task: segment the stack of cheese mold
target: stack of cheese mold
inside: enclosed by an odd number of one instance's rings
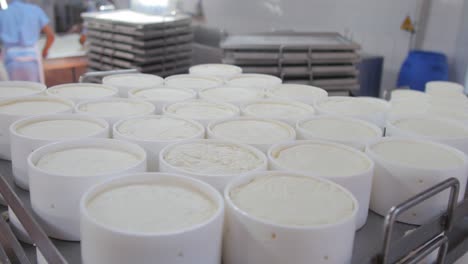
[[[11,160],[9,129],[11,124],[20,119],[36,115],[62,113],[69,113],[73,112],[74,104],[72,101],[56,97],[36,96],[29,97],[24,97],[0,100],[0,159]]]
[[[152,263],[209,264],[220,264],[224,215],[224,202],[220,193],[207,184],[197,180],[172,174],[156,173],[134,174],[109,180],[93,187],[83,196],[80,207],[81,223],[81,238],[82,258],[84,263],[105,263],[120,264],[137,263],[148,264]]]
[[[328,92],[324,89],[312,86],[307,85],[286,83],[284,84],[278,85],[272,88],[267,90],[267,97],[274,99],[287,99],[301,102],[303,103],[312,105],[319,101],[326,99],[328,96]]]
[[[211,76],[207,76],[191,74],[181,74],[177,75],[170,76],[165,78],[165,85],[168,87],[177,88],[190,89],[198,91],[205,89],[218,87],[224,84],[223,79],[217,77]]]
[[[298,139],[307,140],[325,140],[347,145],[358,149],[364,151],[366,145],[382,137],[383,133],[382,129],[372,123],[358,119],[345,117],[332,116],[328,116],[318,116],[302,120],[297,123],[296,130]]]
[[[162,114],[164,106],[173,103],[192,99],[196,99],[197,94],[194,90],[181,88],[175,89],[169,87],[163,86],[152,88],[135,88],[129,91],[128,97],[130,98],[144,100],[152,103],[156,107],[155,114]]]
[[[391,137],[379,140],[367,146],[366,153],[375,161],[375,170],[370,207],[374,211],[381,215],[386,215],[391,208],[447,179],[454,177],[460,181],[460,193],[458,198],[459,202],[464,196],[468,173],[468,163],[466,155],[462,152],[452,147],[438,143],[424,140],[395,138]],[[406,223],[420,225],[443,212],[446,208],[449,193],[445,192],[428,200],[421,204],[412,208],[400,216],[398,220]]]
[[[99,84],[77,83],[67,84],[59,85],[51,87],[46,91],[47,95],[55,96],[64,98],[69,99],[77,103],[88,100],[97,99],[103,99],[115,97],[118,97],[119,93],[118,89],[113,87]]]
[[[173,143],[182,142],[194,139],[203,139],[205,136],[205,130],[204,126],[197,122],[185,119],[167,116],[150,115],[150,116],[131,118],[122,120],[116,123],[113,128],[113,138],[128,141],[137,144],[146,150],[147,154],[148,166],[148,171],[159,171],[159,152],[166,146]]]
[[[284,142],[289,142],[296,139],[296,133],[293,127],[283,122],[271,119],[256,118],[248,117],[243,117],[237,118],[228,119],[211,123],[207,128],[207,138],[226,140],[250,145],[255,147],[266,153],[271,146],[277,143]]]
[[[223,80],[227,80],[242,73],[242,69],[239,67],[233,65],[221,64],[199,64],[201,65],[197,65],[190,67],[189,72],[192,75],[205,76],[218,78]]]
[[[114,87],[118,89],[120,97],[127,97],[130,90],[136,88],[141,88],[139,89],[148,88],[153,88],[163,84],[164,83],[164,79],[160,77],[155,75],[149,74],[135,73],[137,74],[123,74],[111,75],[103,78],[102,83],[106,85]]]
[[[242,87],[230,86],[222,86],[220,87],[210,88],[204,89],[199,91],[199,98],[206,100],[215,101],[229,103],[240,106],[244,103],[264,98],[264,92],[256,90]]]
[[[289,171],[308,174],[327,179],[332,181],[342,186],[350,191],[356,198],[359,205],[359,209],[357,215],[357,229],[361,228],[366,223],[368,214],[374,170],[374,162],[363,153],[353,148],[344,145],[323,141],[310,141],[298,141],[291,143],[279,144],[272,147],[268,152],[269,163],[271,170]]]
[[[30,193],[32,207],[47,234],[52,237],[64,240],[80,241],[79,202],[83,194],[92,186],[104,180],[117,176],[129,173],[146,171],[146,151],[137,145],[123,141],[108,139],[87,139],[83,140],[67,141],[47,145],[40,148],[31,153],[28,158]]]
[[[352,255],[356,224],[356,216],[359,206],[357,201],[349,191],[332,182],[310,176],[312,174],[301,174],[290,172],[260,172],[255,174],[236,178],[227,187],[224,193],[226,204],[226,229],[224,241],[223,263],[228,264],[250,263],[261,264],[279,264],[290,263],[299,264],[322,263],[339,264],[350,263]]]
[[[46,86],[42,84],[34,82],[18,81],[2,81],[0,84],[0,99],[14,98],[27,96],[31,96],[40,95],[44,93],[46,89]]]
[[[239,116],[240,112],[239,108],[231,104],[211,101],[205,100],[190,100],[186,101],[167,105],[163,108],[164,115],[185,118],[194,120],[199,122],[206,126],[211,122],[228,118]]]
[[[160,168],[161,172],[176,173],[198,179],[208,183],[221,192],[231,180],[241,175],[245,175],[254,172],[267,170],[267,158],[262,152],[255,148],[244,144],[234,143],[229,141],[208,139],[209,140],[196,140],[168,145],[160,154]]]

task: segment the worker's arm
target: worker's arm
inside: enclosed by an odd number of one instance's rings
[[[46,37],[46,40],[45,45],[42,51],[42,57],[45,58],[47,57],[48,53],[49,50],[53,43],[55,39],[55,34],[50,25],[47,25],[42,28],[42,33],[44,33]]]

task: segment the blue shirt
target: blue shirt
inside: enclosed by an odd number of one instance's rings
[[[36,44],[40,37],[41,30],[49,23],[49,19],[43,10],[39,6],[21,2],[23,1],[17,0],[11,2],[6,10],[0,10],[0,39],[5,47],[18,46],[33,46]]]

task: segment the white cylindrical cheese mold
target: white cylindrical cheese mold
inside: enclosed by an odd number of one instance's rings
[[[358,203],[351,193],[343,188],[329,181],[313,177],[308,174],[299,174],[288,172],[262,172],[240,177],[233,180],[226,188],[224,194],[226,206],[226,225],[224,238],[223,259],[223,264],[283,264],[291,261],[295,264],[342,264],[351,262],[356,222],[356,215],[358,208]],[[232,190],[263,177],[280,177],[284,175],[298,177],[307,177],[324,184],[330,184],[344,193],[355,205],[353,213],[349,216],[334,223],[312,226],[296,226],[284,225],[258,218],[242,210],[236,205],[231,196]],[[285,185],[282,189],[285,193],[295,192],[293,190],[288,191]]]
[[[123,141],[110,139],[86,139],[84,140],[68,141],[50,144],[42,147],[32,152],[28,158],[28,162],[30,182],[30,194],[32,207],[47,234],[52,237],[64,240],[79,241],[80,237],[79,214],[79,202],[83,194],[92,186],[104,180],[129,173],[145,172],[147,163],[146,158],[146,152],[142,148],[135,144]],[[45,155],[72,149],[82,149],[84,148],[100,148],[112,151],[122,151],[134,156],[136,160],[134,164],[130,166],[110,172],[101,173],[94,175],[80,176],[63,175],[56,173],[51,173],[36,166],[37,162]]]
[[[441,143],[451,146],[458,149],[468,155],[468,126],[460,122],[444,119],[425,116],[426,117],[410,117],[394,119],[387,122],[386,131],[386,136],[393,136],[417,139],[424,139]]]
[[[345,117],[331,116],[317,116],[311,118],[305,119],[298,122],[296,126],[297,138],[301,140],[325,140],[350,146],[363,151],[365,150],[366,145],[374,141],[383,136],[383,132],[381,128],[372,123],[358,119]]]
[[[327,99],[320,101],[315,104],[315,108],[320,115],[334,115],[352,117],[368,121],[375,124],[381,128],[385,127],[388,112],[390,111],[390,104],[382,99],[367,97],[347,97],[337,96],[335,97],[328,97]]]
[[[405,100],[420,101],[427,101],[430,99],[430,95],[427,94],[421,91],[416,90],[404,89],[396,89],[391,91],[391,95],[390,100],[393,101]]]
[[[175,103],[167,105],[163,108],[163,114],[165,115],[183,118],[191,119],[197,121],[206,126],[211,122],[228,118],[235,117],[240,115],[240,109],[236,106],[231,104],[197,99],[198,100],[190,100],[182,102]]]
[[[46,89],[46,86],[40,83],[33,82],[19,81],[2,81],[0,84],[0,99],[15,98],[27,96],[31,96],[40,95],[44,93]]]
[[[448,97],[452,96],[463,95],[464,89],[463,85],[457,83],[444,81],[433,81],[426,83],[425,89],[428,94],[439,97]]]
[[[277,86],[267,91],[267,97],[274,99],[282,99],[280,100],[286,99],[298,101],[307,104],[313,105],[318,101],[326,99],[328,96],[328,92],[322,88],[306,85],[286,83]]]
[[[464,153],[452,147],[431,141],[391,137],[381,139],[371,144],[366,149],[366,153],[375,161],[375,172],[372,189],[370,209],[381,215],[386,215],[391,208],[449,178],[454,177],[460,181],[460,201],[464,196],[468,173],[468,161]],[[398,220],[406,223],[420,225],[446,210],[449,193],[448,191],[432,198],[419,205],[412,208],[400,216]],[[387,150],[375,150],[384,146]],[[391,147],[393,152],[389,151]]]
[[[102,99],[85,101],[78,104],[75,106],[76,113],[86,115],[97,117],[104,119],[108,122],[111,126],[121,119],[126,118],[144,116],[154,114],[155,110],[155,106],[149,102],[141,100],[124,98],[111,98],[107,99]]]
[[[216,77],[204,76],[200,76],[192,74],[181,74],[177,75],[173,75],[165,78],[165,87],[176,88],[190,89],[198,91],[209,88],[219,87],[224,83],[223,79]]]
[[[39,147],[52,143],[61,141],[82,139],[89,138],[108,138],[110,131],[109,125],[105,120],[91,117],[73,114],[59,114],[57,115],[49,115],[32,117],[19,120],[14,123],[10,126],[10,133],[12,161],[12,169],[15,182],[18,186],[26,190],[29,190],[29,184],[27,158],[29,154]],[[42,122],[48,123],[48,131],[43,131],[53,134],[42,137],[41,135],[24,135],[17,130],[28,126],[28,125],[41,123]],[[67,133],[64,126],[72,124],[65,124],[61,125],[57,124],[53,125],[52,122],[56,123],[62,121],[71,121],[87,123],[93,125],[92,131],[87,131],[83,130],[82,133],[78,131],[79,127],[69,128],[74,130]],[[51,135],[57,135],[60,134],[60,137],[54,137]],[[60,131],[53,131],[55,130],[62,130]]]
[[[303,103],[295,101],[287,100],[266,99],[264,100],[259,100],[246,103],[241,106],[241,115],[251,117],[261,118],[265,118],[277,120],[284,122],[294,127],[298,121],[307,118],[311,117],[315,115],[315,110],[313,107]]]
[[[220,87],[210,88],[204,89],[199,91],[199,96],[201,99],[219,102],[230,103],[238,106],[250,101],[257,100],[264,98],[264,93],[260,91],[255,90],[242,87],[228,86],[222,86]]]
[[[151,88],[156,87],[164,83],[164,79],[158,76],[150,74],[134,73],[136,74],[119,74],[107,76],[102,79],[102,83],[116,88],[119,90],[120,97],[127,97],[130,89],[137,88]]]
[[[11,124],[18,120],[26,117],[46,114],[65,113],[73,113],[74,103],[71,101],[63,98],[40,96],[33,96],[31,97],[24,97],[13,99],[0,100],[0,159],[11,160],[11,158],[9,128]]]
[[[195,263],[212,264],[220,264],[224,214],[224,203],[221,195],[209,185],[197,180],[177,175],[161,173],[147,173],[145,174],[131,174],[104,182],[91,188],[82,198],[80,207],[81,223],[81,248],[83,263],[119,264],[136,263],[148,264],[153,263],[166,263],[191,264]],[[88,205],[92,199],[101,193],[117,188],[132,185],[156,184],[169,182],[182,185],[197,191],[212,201],[216,207],[214,214],[202,223],[179,230],[160,233],[146,233],[123,230],[107,226],[94,218],[88,209]],[[148,207],[148,211],[155,210]]]
[[[293,127],[283,122],[271,119],[248,117],[238,117],[240,118],[235,118],[212,122],[207,126],[207,139],[218,139],[236,142],[251,145],[266,153],[271,146],[278,143],[290,142],[296,140],[296,133]],[[230,128],[222,127],[222,131],[218,131],[219,126],[230,126]]]
[[[190,89],[186,89],[180,88],[176,89],[163,86],[152,88],[135,88],[130,90],[128,96],[130,98],[142,100],[147,101],[153,104],[156,109],[155,114],[161,114],[163,110],[164,106],[173,103],[197,98],[197,94],[194,90]]]
[[[282,84],[282,80],[276,76],[264,74],[240,74],[227,80],[227,84],[232,86],[249,88],[259,90],[265,92],[281,84]]]
[[[222,193],[227,184],[233,179],[241,175],[246,175],[255,172],[267,170],[268,164],[267,158],[264,153],[255,148],[248,145],[221,140],[209,139],[207,140],[194,140],[187,142],[183,142],[169,145],[160,152],[159,159],[161,172],[175,173],[201,180],[211,185]],[[198,172],[190,171],[184,168],[176,166],[167,161],[166,158],[167,154],[179,146],[188,145],[191,144],[200,144],[229,145],[241,149],[254,155],[259,161],[255,167],[246,172],[228,173],[213,173],[200,171]],[[240,157],[234,155],[230,157],[222,156],[223,153],[216,153],[218,157],[212,158],[224,164],[232,164],[235,159]],[[208,172],[210,168],[203,168]]]
[[[159,154],[163,148],[170,144],[188,141],[195,139],[203,139],[205,136],[205,129],[203,125],[197,122],[191,120],[174,117],[153,115],[149,116],[126,119],[117,122],[113,127],[113,138],[128,141],[137,144],[146,150],[147,154],[148,167],[148,171],[159,171]],[[185,135],[177,134],[177,138],[173,136],[180,132],[183,122],[192,128],[198,131]],[[156,137],[162,133],[171,137],[167,139],[161,138],[143,138],[137,135],[143,133],[143,130],[147,133],[151,133],[153,137]],[[162,123],[165,119],[168,122],[176,122],[173,127],[162,127]],[[124,126],[133,126],[128,129],[138,129],[142,131],[127,132],[123,131]],[[160,125],[155,124],[151,125],[147,122],[153,122],[161,121]]]
[[[281,171],[290,171],[298,173],[305,173],[332,181],[342,186],[351,192],[355,197],[359,204],[359,210],[357,214],[356,225],[356,230],[364,226],[367,220],[369,208],[374,170],[374,162],[362,152],[350,147],[340,144],[333,143],[325,141],[313,140],[300,140],[293,143],[280,144],[272,146],[268,152],[269,166],[270,170]],[[312,146],[328,147],[330,150],[322,155],[333,155],[326,153],[341,152],[354,157],[363,161],[366,165],[365,167],[358,171],[336,173],[336,175],[323,175],[317,168],[316,172],[312,169],[303,170],[278,161],[278,155],[280,155],[282,151],[292,148],[302,146]],[[306,162],[309,157],[313,162],[314,156],[304,153],[299,158],[298,162]],[[329,162],[339,164],[342,160],[336,157],[337,159]]]
[[[191,75],[204,76],[214,77],[219,78],[225,80],[233,77],[238,75],[242,73],[242,68],[239,67],[234,65],[220,64],[199,64],[201,65],[197,65],[190,67],[189,72]]]
[[[76,103],[79,103],[83,101],[97,99],[103,99],[107,98],[118,97],[119,93],[117,88],[100,84],[82,83],[73,83],[69,84],[58,85],[51,87],[46,90],[47,95],[55,96],[72,100]]]

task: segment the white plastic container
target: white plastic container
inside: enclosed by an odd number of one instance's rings
[[[260,118],[266,118],[278,120],[289,124],[294,127],[298,121],[307,118],[309,118],[315,115],[315,110],[312,106],[296,101],[284,100],[266,99],[264,100],[259,100],[246,103],[241,106],[241,115],[246,116]]]
[[[438,143],[424,140],[393,138],[382,138],[366,147],[366,153],[375,161],[375,173],[372,191],[370,209],[381,215],[386,215],[390,208],[451,177],[457,178],[460,182],[460,189],[459,202],[464,196],[468,173],[468,161],[464,153],[452,147]],[[411,224],[421,225],[446,210],[449,193],[445,192],[430,199],[406,212],[399,217],[399,221]]]
[[[229,78],[226,83],[229,85],[254,89],[260,90],[264,92],[277,86],[281,84],[282,80],[275,76],[264,74],[242,74]]]
[[[430,111],[431,105],[429,100],[423,100],[403,99],[398,100],[394,100],[390,101],[390,108],[387,119],[389,120],[397,118],[414,116],[425,115]]]
[[[60,97],[72,100],[76,103],[79,103],[83,101],[95,99],[103,99],[107,98],[118,97],[119,93],[117,88],[100,84],[82,83],[73,83],[71,84],[66,84],[54,86],[46,90],[46,94],[48,95]]]
[[[315,104],[315,108],[319,114],[335,115],[353,117],[374,123],[381,128],[385,127],[388,112],[390,111],[390,104],[387,102],[381,99],[366,97],[345,97],[337,96],[335,97],[330,97]]]
[[[73,114],[62,114],[60,115],[53,115],[39,116],[18,120],[10,126],[10,133],[12,160],[12,169],[15,182],[21,188],[28,190],[29,186],[27,159],[28,155],[36,149],[42,146],[59,141],[74,140],[89,138],[108,138],[110,129],[108,124],[105,120],[91,117]]]
[[[199,64],[201,65],[197,65],[190,67],[189,72],[191,75],[204,76],[214,77],[219,78],[225,80],[240,74],[242,73],[242,68],[241,68],[237,66],[224,64]]]
[[[129,98],[138,99],[150,102],[155,106],[156,110],[155,109],[156,114],[161,114],[165,105],[171,104],[171,103],[194,99],[197,97],[197,93],[194,90],[178,88],[178,89],[163,87],[165,86],[160,86],[155,88],[137,88],[130,90],[128,96]]]
[[[64,240],[80,241],[79,202],[83,194],[92,186],[104,180],[129,173],[146,172],[146,152],[139,146],[125,141],[106,139],[87,139],[85,140],[67,141],[46,145],[32,152],[28,158],[30,185],[30,194],[32,207],[47,234],[52,237]],[[44,166],[49,166],[46,170]]]
[[[206,76],[199,76],[192,74],[180,74],[178,75],[173,75],[165,78],[165,86],[173,88],[192,89],[198,91],[204,89],[217,87],[222,86],[224,82],[222,78]]]
[[[227,86],[220,86],[222,87],[210,88],[204,89],[199,91],[199,96],[201,99],[220,102],[229,103],[239,106],[240,105],[247,102],[264,98],[264,94],[263,92],[241,87]]]
[[[183,118],[191,119],[199,122],[205,126],[207,126],[210,122],[238,116],[240,115],[240,109],[234,105],[225,103],[202,100],[192,100],[170,104],[165,106],[163,110],[164,115],[166,115]]]
[[[224,203],[221,195],[209,185],[197,180],[172,174],[156,173],[147,173],[145,174],[131,174],[104,182],[88,190],[81,200],[80,210],[81,220],[81,249],[83,263],[118,264],[139,263],[143,264],[158,263],[173,264],[171,263],[186,264],[200,263],[207,264],[220,264],[224,214]],[[200,220],[182,227],[172,227],[167,231],[160,227],[157,231],[147,231],[143,232],[139,229],[135,229],[130,225],[121,228],[116,224],[109,225],[108,222],[96,217],[93,213],[93,205],[100,195],[113,195],[109,192],[126,188],[142,188],[150,186],[162,188],[167,185],[171,185],[180,189],[188,190],[197,194],[196,199],[203,199],[212,201],[212,209],[205,219]],[[134,213],[126,216],[124,212],[105,209],[109,217],[123,218],[130,224],[137,225],[140,221],[133,222],[136,218],[151,221],[156,225],[161,217],[175,217],[173,211],[197,210],[194,208],[185,208],[183,202],[188,203],[184,200],[178,203],[171,200],[166,202],[170,204],[160,204],[156,199],[153,204],[148,201],[153,198],[150,193],[138,193],[141,194],[130,199],[142,205],[129,211]],[[154,212],[154,210],[162,210],[162,212]],[[191,216],[186,214],[185,218]]]
[[[366,145],[374,141],[383,136],[383,132],[381,128],[372,123],[358,119],[345,117],[331,116],[318,116],[299,121],[296,126],[297,136],[298,139],[307,140],[325,140],[350,146],[362,151],[364,151]]]
[[[347,264],[351,262],[356,222],[356,215],[358,208],[358,203],[351,193],[340,186],[329,181],[313,177],[308,174],[304,175],[287,172],[262,172],[251,175],[238,177],[229,184],[224,193],[226,204],[226,224],[223,251],[223,264],[282,264],[286,263],[303,264]],[[282,221],[278,221],[265,217],[259,217],[247,211],[237,204],[233,195],[235,191],[248,185],[265,179],[271,182],[282,177],[293,178],[321,186],[326,186],[340,194],[340,199],[347,201],[352,212],[341,215],[335,220],[328,223],[309,225],[298,225],[286,224]],[[278,192],[278,198],[285,198],[280,200],[264,194],[253,203],[261,203],[265,200],[272,208],[279,204],[278,211],[290,204],[289,208],[298,208],[297,202],[301,202],[301,209],[281,213],[299,218],[304,214],[314,214],[306,211],[310,208],[316,208],[320,210],[327,210],[328,203],[314,202],[320,200],[312,198],[309,202],[304,203],[299,197],[309,198],[317,192],[315,188],[310,189],[305,186],[274,184],[265,188],[274,190],[273,195]],[[294,202],[295,194],[297,200]]]
[[[391,91],[391,101],[407,100],[420,101],[427,101],[430,99],[430,95],[427,94],[421,91],[416,90],[404,89],[396,89]]]
[[[105,119],[111,126],[121,119],[126,118],[144,116],[154,114],[155,110],[155,106],[148,102],[142,100],[123,98],[112,98],[108,99],[91,100],[80,103],[76,105],[76,112],[80,114],[93,116]]]
[[[27,117],[38,115],[61,113],[72,113],[73,111],[74,105],[72,101],[66,99],[54,97],[38,96],[33,96],[31,97],[24,97],[13,99],[8,99],[0,100],[0,159],[11,160],[11,158],[9,128],[11,124],[20,119]]]
[[[427,117],[410,117],[397,119],[388,121],[386,128],[386,136],[393,136],[417,139],[424,139],[441,143],[451,146],[458,149],[468,155],[468,127],[462,123],[450,120],[435,118],[425,116]]]
[[[212,139],[217,139],[231,141],[251,145],[266,153],[271,146],[278,143],[289,142],[296,140],[296,133],[293,127],[283,122],[271,119],[267,119],[247,117],[241,117],[239,118],[235,118],[218,121],[209,124],[207,128],[207,138]]]
[[[367,221],[372,185],[372,180],[374,172],[374,162],[362,152],[350,147],[325,141],[313,140],[301,140],[293,143],[279,144],[272,147],[268,152],[268,157],[270,166],[270,170],[275,170],[288,171],[312,175],[332,181],[342,186],[351,192],[355,197],[359,204],[359,209],[357,213],[356,225],[356,229],[363,227]]]
[[[248,145],[235,143],[227,141],[210,139],[211,140],[197,140],[169,145],[161,151],[159,158],[160,162],[160,172],[176,173],[201,180],[209,184],[222,193],[227,184],[233,179],[241,175],[246,175],[254,172],[267,170],[268,164],[266,156],[262,152],[255,148]]]
[[[137,88],[153,88],[163,84],[164,83],[164,79],[158,76],[150,74],[135,73],[133,74],[120,74],[107,76],[103,78],[102,82],[104,85],[108,85],[117,88],[119,92],[120,97],[127,97],[130,89]]]
[[[203,139],[205,136],[205,130],[204,126],[197,122],[191,120],[165,116],[152,115],[150,116],[140,117],[121,120],[114,125],[113,130],[113,138],[128,141],[137,144],[146,150],[147,154],[148,167],[148,171],[159,171],[159,152],[165,147],[170,144],[188,141],[194,139]]]
[[[14,98],[28,96],[32,96],[39,95],[43,94],[46,89],[46,86],[40,83],[33,82],[17,81],[2,81],[0,84],[0,99]]]
[[[297,84],[285,83],[268,90],[267,97],[274,99],[286,99],[298,101],[303,103],[312,105],[318,101],[326,99],[328,96],[328,92],[322,88],[306,85]]]
[[[432,81],[427,83],[426,84],[426,93],[427,93],[434,96],[441,97],[445,97],[456,96],[464,93],[464,89],[463,85],[457,83],[444,81]]]

